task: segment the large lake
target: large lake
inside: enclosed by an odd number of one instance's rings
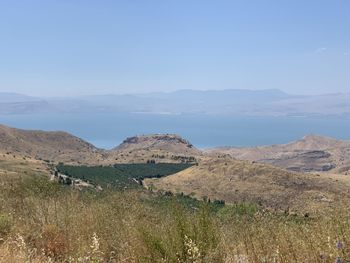
[[[14,115],[0,116],[0,123],[14,127],[27,129],[58,130],[66,131],[84,139],[98,147],[107,149],[115,147],[126,138],[134,135],[154,133],[173,133],[178,134],[189,140],[196,146],[200,148],[229,145],[234,146],[252,146],[285,143],[302,137],[310,133],[330,136],[342,139],[350,139],[350,119],[332,118],[260,117],[237,117],[198,115],[163,115],[141,114],[61,114],[49,115],[41,114],[39,115]]]

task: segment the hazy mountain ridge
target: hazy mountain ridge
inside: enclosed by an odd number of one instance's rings
[[[7,92],[0,92],[0,103],[8,103],[21,102],[38,101],[42,101],[42,99],[31,96],[21,94],[17,93]]]
[[[205,91],[191,90],[181,90],[167,93],[157,92],[140,94],[106,95],[85,96],[73,98],[36,98],[18,94],[0,93],[0,114],[27,114],[40,112],[53,113],[62,112],[75,113],[79,112],[86,113],[90,112],[137,113],[157,113],[180,114],[192,113],[246,116],[335,116],[350,117],[350,94],[336,94],[314,95],[305,96],[288,94],[281,91],[272,89],[268,90],[248,90],[230,89],[228,90],[209,90]],[[17,106],[19,102],[21,107]]]

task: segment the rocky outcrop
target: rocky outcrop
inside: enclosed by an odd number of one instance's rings
[[[173,134],[152,134],[150,135],[145,135],[130,137],[123,141],[124,142],[114,149],[116,151],[124,151],[147,150],[160,150],[178,154],[190,154],[197,155],[201,152],[193,146],[189,141],[177,135]]]
[[[316,135],[308,135],[301,139],[287,144],[275,145],[250,148],[240,148],[228,147],[209,150],[208,153],[217,155],[218,154],[228,154],[233,157],[239,159],[271,164],[283,168],[293,171],[304,172],[314,172],[331,171],[345,173],[350,172],[349,166],[350,162],[350,141],[343,141],[328,137]]]

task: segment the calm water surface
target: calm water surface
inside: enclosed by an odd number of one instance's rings
[[[140,134],[159,133],[176,133],[191,141],[196,146],[200,148],[229,145],[234,146],[251,146],[284,143],[297,139],[311,133],[330,136],[342,139],[350,139],[350,120],[338,118],[320,118],[264,117],[237,117],[197,115],[163,115],[141,114],[57,114],[53,115],[42,114],[38,115],[22,115],[0,116],[0,123],[14,127],[26,129],[61,130],[69,132],[84,139],[100,148],[112,148],[119,144],[127,137]]]

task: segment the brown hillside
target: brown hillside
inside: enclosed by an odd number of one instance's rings
[[[123,141],[124,142],[114,149],[120,151],[126,151],[149,150],[159,150],[169,152],[176,154],[176,153],[180,154],[189,155],[199,155],[200,151],[193,146],[190,142],[177,135],[173,134],[155,134],[151,135],[146,135],[130,137]]]
[[[157,162],[190,162],[202,155],[201,151],[197,149],[188,141],[177,135],[171,134],[153,134],[151,135],[146,135],[130,137],[125,140],[117,147],[109,152],[110,156],[109,158],[114,158],[118,162],[146,162],[150,160],[153,160]]]
[[[208,197],[212,200],[224,200],[228,203],[232,203],[246,201],[259,203],[266,207],[277,209],[289,209],[299,211],[313,211],[313,210],[332,206],[337,202],[350,200],[350,179],[344,176],[338,175],[321,175],[297,173],[289,172],[269,165],[253,163],[246,161],[235,160],[226,156],[225,158],[214,158],[201,161],[198,166],[194,166],[177,174],[158,179],[146,179],[144,182],[147,187],[159,190],[171,191],[180,193],[191,194],[199,198]]]
[[[8,175],[12,176],[14,178],[18,178],[24,174],[31,175],[41,175],[50,176],[51,172],[47,164],[43,161],[33,159],[33,158],[10,154],[0,151],[0,177]]]
[[[39,159],[67,162],[87,162],[96,159],[101,159],[102,155],[100,151],[92,145],[79,138],[64,132],[50,132],[31,130],[24,130],[12,128],[0,125],[0,150],[4,152],[23,155],[24,156],[28,156]]]
[[[113,150],[109,151],[99,149],[85,141],[77,137],[65,132],[51,132],[32,130],[24,130],[12,128],[0,125],[0,151],[13,154],[57,162],[72,163],[80,163],[92,165],[100,164],[105,165],[117,163],[144,163],[148,161],[165,162],[193,162],[196,156],[198,156],[202,153],[186,140],[176,135],[165,134],[149,135],[128,138],[119,146]]]
[[[206,152],[212,155],[227,154],[233,157],[242,160],[246,160],[272,164],[279,167],[294,171],[304,172],[317,171],[329,171],[341,173],[346,173],[350,168],[350,141],[341,141],[328,137],[313,135],[309,135],[297,141],[286,144],[266,146],[250,148],[238,148],[230,147],[210,149]]]

